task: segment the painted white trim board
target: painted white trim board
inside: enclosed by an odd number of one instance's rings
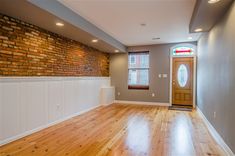
[[[0,82],[29,82],[33,81],[31,82],[38,81],[54,81],[71,80],[108,80],[111,78],[109,77],[92,77],[92,76],[90,77],[86,76],[70,77],[60,77],[44,76],[39,77],[41,76],[37,77],[0,77]]]
[[[164,106],[170,106],[170,104],[168,103],[152,102],[148,102],[136,101],[130,101],[118,100],[114,100],[113,104],[114,103],[129,104],[144,105],[149,105]]]
[[[207,127],[210,133],[218,144],[221,146],[224,151],[225,151],[226,155],[231,156],[235,156],[231,149],[230,148],[225,142],[218,132],[216,130],[207,119],[200,109],[200,108],[197,107],[197,111],[199,115],[203,120]]]
[[[32,134],[42,130],[44,129],[60,123],[66,120],[70,119],[74,117],[82,114],[97,108],[103,106],[101,105],[97,105],[97,106],[90,108],[87,109],[76,113],[68,116],[66,117],[53,122],[39,127],[25,132],[21,134],[19,134],[10,138],[7,139],[0,142],[0,146],[4,145],[17,140],[24,137]]]

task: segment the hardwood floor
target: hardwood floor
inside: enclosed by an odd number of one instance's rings
[[[169,155],[173,156],[214,155],[224,155],[221,149],[210,135],[203,122],[195,111],[191,112],[168,110],[167,107],[130,105],[118,104],[114,104],[106,107],[100,107],[96,109],[36,133],[1,147],[0,148],[0,156],[7,156],[17,155],[22,156],[39,156],[43,155],[48,156],[61,156],[65,155],[82,156],[162,156]]]

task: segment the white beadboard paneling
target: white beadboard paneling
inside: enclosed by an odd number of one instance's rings
[[[1,85],[2,91],[2,97],[1,95],[2,101],[2,123],[1,125],[3,130],[2,131],[3,135],[2,138],[5,139],[12,136],[17,135],[21,132],[20,129],[20,111],[19,92],[19,83],[18,83],[10,82],[12,83],[3,84]]]
[[[50,81],[52,82],[48,83],[48,102],[49,118],[49,122],[53,122],[57,120],[58,120],[63,117],[63,95],[63,81]]]
[[[3,140],[3,107],[2,92],[2,85],[0,82],[0,140]]]
[[[113,103],[115,99],[115,88],[113,87],[101,87],[101,91],[100,94],[101,98],[100,99],[100,103],[103,105],[108,105]]]
[[[45,84],[47,83],[41,82],[21,82],[20,85],[21,112],[22,116],[21,121],[21,126],[22,132],[30,130],[36,127],[38,127],[42,125],[47,124],[48,117],[47,104],[45,97]]]
[[[76,112],[76,89],[75,82],[73,81],[65,81],[64,84],[64,102],[63,100],[64,104],[64,115],[67,116],[71,114],[77,113]]]
[[[95,81],[87,81],[89,82],[88,84],[88,88],[94,88],[91,90],[88,89],[86,95],[86,97],[88,97],[86,102],[88,106],[88,108],[91,107],[95,107],[93,106],[100,104],[98,103],[100,102],[95,99],[99,99],[100,83],[102,83],[98,80],[99,83],[95,83]],[[92,96],[93,95],[92,97],[89,96],[91,92]]]
[[[78,99],[78,105],[80,108],[78,109],[82,110],[88,108],[87,106],[87,102],[86,104],[88,98],[91,98],[87,96],[88,92],[88,81],[82,80],[77,82],[79,83],[77,84],[78,86],[77,90],[78,94],[77,93]],[[85,97],[87,98],[82,98]]]
[[[75,105],[74,109],[78,111],[79,111],[85,110],[85,106],[84,108],[85,103],[82,102],[84,98],[81,97],[85,97],[83,95],[83,89],[81,83],[82,85],[81,81],[75,81],[74,84],[75,94],[75,98],[74,96],[75,100]]]
[[[110,86],[110,77],[5,77],[0,79],[0,141],[0,145],[13,141],[19,138],[37,131],[54,124],[91,109],[100,106],[100,88],[103,86]]]

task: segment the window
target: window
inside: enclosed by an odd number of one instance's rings
[[[135,64],[136,62],[135,56],[133,55],[131,55],[130,58],[130,64]]]
[[[149,52],[131,52],[129,53],[128,62],[128,89],[149,89]]]
[[[185,64],[181,64],[178,69],[177,76],[178,82],[180,86],[181,87],[185,87],[187,83],[188,79],[188,72],[187,68]]]
[[[173,49],[173,56],[179,56],[186,55],[184,56],[190,55],[194,55],[194,49],[190,47],[182,46],[178,47],[177,47]]]

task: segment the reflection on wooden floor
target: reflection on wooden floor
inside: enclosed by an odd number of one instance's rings
[[[61,156],[65,155],[82,156],[165,156],[163,155],[177,156],[224,155],[221,149],[212,138],[196,111],[191,112],[187,112],[170,110],[166,107],[150,106],[144,106],[113,104],[112,106],[100,107],[94,110],[61,123],[19,140],[4,146],[0,148],[0,155],[3,156],[17,155],[24,156],[39,156],[43,155],[48,156]]]

